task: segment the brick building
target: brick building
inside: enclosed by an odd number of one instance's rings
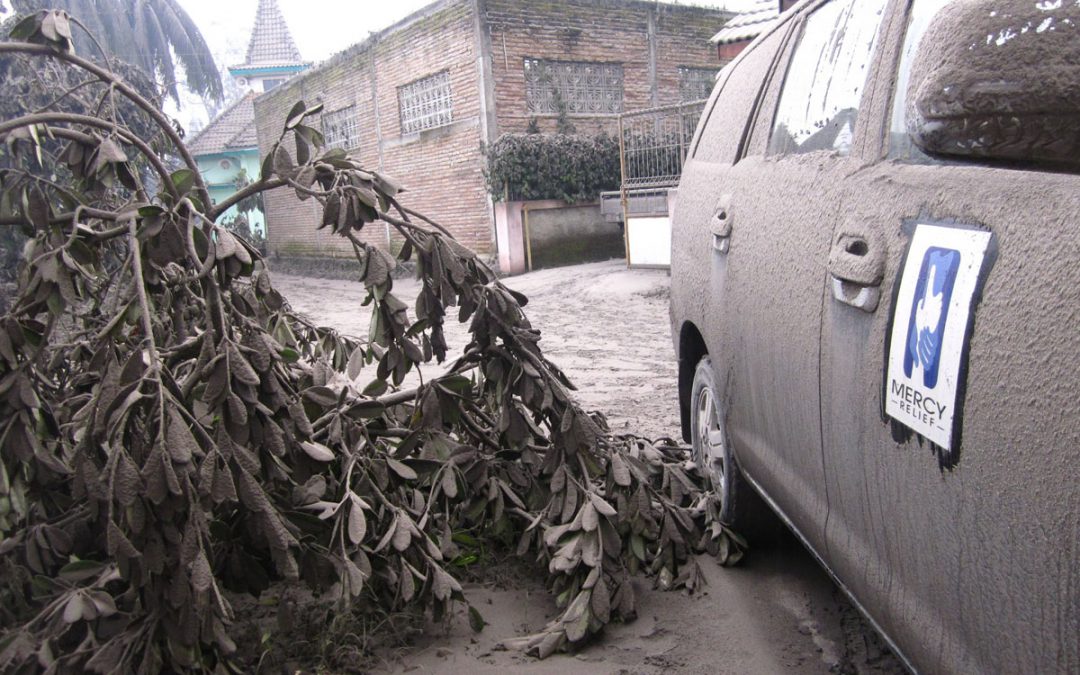
[[[298,100],[324,103],[320,123],[328,145],[344,148],[368,166],[384,171],[406,184],[405,203],[439,221],[466,245],[486,255],[495,253],[493,208],[484,183],[481,144],[492,142],[500,133],[524,131],[534,117],[544,131],[553,130],[559,109],[564,107],[579,132],[615,131],[619,112],[706,97],[719,64],[709,40],[730,14],[718,10],[637,0],[547,0],[539,3],[516,0],[440,0],[260,96],[254,103],[260,152],[265,154],[279,135],[288,109]],[[312,201],[300,202],[291,191],[280,190],[265,196],[270,249],[282,256],[348,255],[352,250],[339,238],[314,228],[318,211]],[[394,247],[396,239],[383,223],[369,224],[362,235],[369,242]]]

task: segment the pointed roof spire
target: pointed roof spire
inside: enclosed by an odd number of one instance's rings
[[[229,68],[250,70],[262,67],[282,67],[293,66],[302,67],[309,64],[302,59],[278,6],[277,0],[259,0],[254,24],[247,52],[245,64]]]

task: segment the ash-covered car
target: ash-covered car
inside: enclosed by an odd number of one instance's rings
[[[684,433],[722,500],[725,519],[752,537],[771,507],[798,535],[913,670],[934,673],[1080,673],[1080,145],[1080,4],[1072,0],[807,0],[793,9],[722,71],[698,127],[680,184],[673,219],[671,305]]]

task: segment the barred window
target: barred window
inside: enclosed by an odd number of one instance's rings
[[[337,148],[348,150],[358,147],[359,141],[356,105],[351,105],[336,111],[323,113],[321,121],[322,130],[327,148]]]
[[[707,68],[679,67],[679,76],[680,98],[682,102],[688,102],[707,99],[711,93],[717,72],[715,69]]]
[[[449,71],[443,71],[398,88],[401,130],[403,135],[450,124],[453,120],[452,113],[452,98]]]
[[[623,66],[616,63],[574,62],[525,58],[524,63],[527,109],[530,114],[557,114],[563,109],[569,114],[611,114],[621,112],[623,107]]]

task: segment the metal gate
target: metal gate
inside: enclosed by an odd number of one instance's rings
[[[678,183],[689,146],[706,101],[702,100],[624,113],[619,118],[621,185],[618,197],[623,222],[628,265],[644,267],[667,267],[670,263],[669,193]]]
[[[678,183],[688,147],[705,104],[704,100],[625,113],[619,117],[620,156],[622,175],[622,190],[624,194],[628,191],[672,187]]]

